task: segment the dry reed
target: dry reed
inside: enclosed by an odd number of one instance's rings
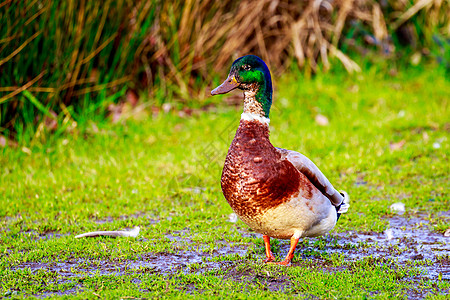
[[[190,0],[183,3],[161,5],[158,22],[150,38],[154,41],[154,47],[149,47],[149,58],[145,62],[153,72],[148,78],[164,74],[164,79],[178,85],[181,97],[193,97],[192,90],[199,91],[194,82],[202,82],[210,80],[210,71],[224,72],[232,60],[240,56],[251,53],[261,56],[277,74],[282,72],[293,63],[304,69],[316,72],[319,61],[325,70],[331,67],[330,59],[341,62],[348,72],[358,72],[361,68],[340,48],[346,39],[345,35],[354,27],[360,26],[364,31],[366,47],[374,46],[391,53],[394,48],[391,36],[400,27],[414,17],[429,31],[423,31],[430,34],[424,38],[431,40],[431,31],[440,30],[444,36],[450,36],[449,10],[449,2],[442,0],[420,0],[413,4],[405,0],[382,2],[367,0],[322,0],[300,1],[277,0],[243,1],[204,1]],[[416,33],[416,39],[422,38]]]

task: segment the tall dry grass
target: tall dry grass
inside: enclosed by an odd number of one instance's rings
[[[157,21],[145,46],[142,64],[146,66],[145,81],[149,87],[150,95],[154,91],[163,88],[166,95],[176,94],[178,98],[188,100],[193,98],[202,101],[208,94],[204,84],[210,82],[212,74],[226,72],[232,60],[249,53],[261,56],[271,67],[272,71],[279,74],[294,63],[307,72],[316,72],[319,64],[325,70],[331,69],[333,63],[341,63],[348,72],[358,72],[361,68],[351,57],[348,45],[357,43],[359,47],[372,49],[387,57],[395,57],[396,49],[403,43],[418,49],[431,46],[433,33],[439,32],[444,36],[450,36],[449,2],[441,0],[421,0],[414,3],[405,0],[389,1],[356,0],[276,1],[267,0],[253,1],[206,1],[190,0],[183,3],[164,3],[159,7]]]
[[[395,57],[396,50],[402,47],[420,49],[433,46],[433,33],[442,36],[445,43],[450,35],[449,0],[382,0],[322,0],[300,1],[276,0],[211,1],[207,0],[165,1],[158,0],[142,1],[115,0],[95,1],[42,1],[32,0],[18,1],[4,0],[0,5],[0,134],[23,133],[26,127],[42,128],[42,124],[66,124],[81,118],[89,118],[104,112],[108,104],[122,97],[127,89],[146,90],[158,104],[174,98],[184,101],[203,101],[207,94],[208,86],[215,74],[227,72],[231,60],[249,53],[259,55],[270,65],[273,72],[278,74],[295,64],[309,73],[314,72],[320,67],[326,70],[340,62],[348,72],[357,72],[361,67],[352,59],[354,46],[375,51]]]

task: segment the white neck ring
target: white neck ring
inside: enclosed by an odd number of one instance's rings
[[[254,120],[258,121],[263,124],[268,125],[269,125],[270,121],[270,119],[259,115],[257,114],[251,113],[247,113],[245,112],[241,114],[241,120],[250,121],[254,121]]]

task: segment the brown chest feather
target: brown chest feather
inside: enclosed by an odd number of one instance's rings
[[[313,186],[306,177],[302,174],[288,161],[282,158],[280,154],[269,141],[269,127],[257,121],[248,121],[242,120],[228,152],[223,170],[221,182],[223,194],[235,212],[240,216],[253,217],[288,200],[300,192],[307,198],[311,198]]]

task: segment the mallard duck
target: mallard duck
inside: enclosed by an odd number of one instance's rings
[[[349,206],[349,198],[345,192],[338,192],[313,162],[305,156],[297,152],[274,147],[269,140],[269,114],[272,102],[272,84],[270,72],[263,60],[253,55],[246,55],[234,61],[227,79],[210,93],[214,95],[227,93],[237,88],[244,91],[244,106],[239,126],[226,156],[221,179],[221,185],[224,196],[237,216],[253,230],[263,235],[266,253],[265,262],[274,262],[275,258],[270,249],[270,238],[290,239],[290,249],[285,259],[277,264],[289,265],[294,256],[294,252],[300,238],[324,235],[334,227],[341,213],[346,212]]]

